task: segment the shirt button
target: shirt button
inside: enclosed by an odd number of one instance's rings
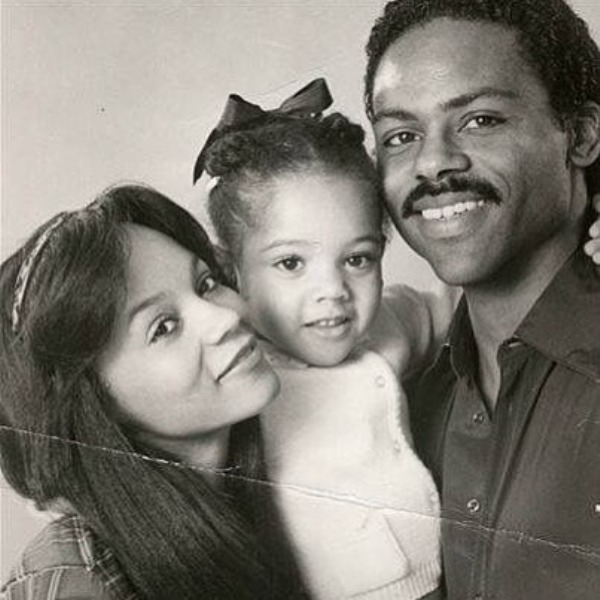
[[[480,411],[473,414],[472,419],[473,423],[479,425],[484,423],[485,419],[485,414]]]
[[[475,513],[479,512],[480,508],[480,504],[478,500],[474,498],[470,499],[467,503],[467,507],[470,513]]]
[[[376,377],[375,382],[378,387],[384,387],[386,382],[385,383],[385,378],[382,376],[380,375]]]

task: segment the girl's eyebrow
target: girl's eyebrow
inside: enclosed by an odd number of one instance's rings
[[[372,234],[366,234],[368,235],[361,236],[352,240],[353,244],[364,242],[370,242],[376,244],[381,244],[384,240],[384,236],[381,234],[376,235]]]
[[[312,242],[305,240],[299,240],[292,239],[288,240],[276,240],[261,250],[261,253],[266,253],[275,249],[288,246],[301,246],[308,247],[318,245],[316,242]],[[384,240],[383,235],[367,234],[353,239],[348,242],[348,245],[353,245],[364,242],[369,242],[378,245],[382,244]]]
[[[300,240],[290,239],[288,240],[285,239],[281,240],[277,240],[271,243],[262,249],[261,252],[265,253],[271,250],[276,249],[280,247],[288,246],[292,245],[309,246],[313,245],[313,243],[306,240]]]

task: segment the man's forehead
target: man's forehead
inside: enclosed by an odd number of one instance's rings
[[[373,103],[375,112],[384,108],[399,94],[410,102],[411,95],[422,100],[421,92],[425,90],[433,102],[443,103],[455,96],[466,93],[471,89],[486,87],[508,89],[522,73],[533,74],[531,68],[525,61],[515,32],[503,26],[485,22],[460,21],[443,18],[414,28],[403,34],[389,47],[382,57],[375,75],[373,87]]]

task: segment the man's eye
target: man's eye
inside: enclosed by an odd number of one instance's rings
[[[303,261],[298,257],[286,257],[276,262],[275,266],[279,269],[290,272],[295,272],[301,269],[303,265]]]
[[[489,115],[477,115],[468,120],[463,129],[474,129],[491,128],[499,125],[503,123],[504,119],[497,117]]]
[[[398,147],[410,144],[420,139],[420,135],[414,132],[408,131],[401,131],[389,136],[384,140],[383,145],[386,147]]]
[[[212,291],[219,285],[219,281],[210,273],[202,277],[197,284],[197,290],[198,295],[202,297]]]
[[[156,323],[153,327],[150,334],[150,343],[152,344],[158,341],[163,338],[168,336],[173,333],[176,329],[178,324],[178,319],[171,317],[161,317]]]

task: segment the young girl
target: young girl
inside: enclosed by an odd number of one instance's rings
[[[68,514],[50,524],[27,549],[0,594],[4,600],[104,599],[164,599],[304,598],[303,586],[264,480],[261,438],[256,414],[271,401],[279,389],[278,380],[231,306],[238,304],[236,293],[220,284],[221,273],[205,232],[187,212],[153,190],[135,185],[113,188],[86,209],[54,217],[2,265],[0,272],[1,324],[0,369],[0,463],[5,478],[17,492],[43,506],[59,507]]]
[[[205,169],[210,177],[209,214],[220,241],[230,254],[250,322],[263,337],[266,351],[282,382],[280,397],[261,414],[270,478],[278,483],[278,500],[312,591],[318,599],[355,598],[408,600],[440,596],[439,501],[433,480],[412,449],[405,395],[399,382],[424,366],[444,336],[455,304],[451,292],[438,298],[398,285],[382,293],[381,260],[385,243],[383,210],[376,171],[363,146],[363,130],[337,113],[322,119],[318,115],[331,101],[322,79],[310,85],[274,111],[266,112],[232,95],[222,120],[202,150],[195,169],[196,180]]]
[[[416,599],[436,591],[440,582],[439,529],[439,500],[433,480],[412,449],[405,396],[398,380],[424,364],[447,327],[453,306],[451,298],[439,303],[434,313],[428,297],[400,285],[385,292],[382,304],[381,258],[384,250],[383,212],[376,172],[363,145],[363,130],[338,114],[318,119],[270,113],[212,135],[199,163],[212,177],[208,212],[221,242],[230,253],[251,324],[265,338],[264,347],[282,382],[281,395],[262,415],[269,475],[278,485],[278,499],[314,596],[325,599],[354,597]]]

